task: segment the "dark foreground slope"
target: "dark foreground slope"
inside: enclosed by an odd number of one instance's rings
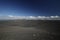
[[[48,21],[49,20],[9,20],[5,21],[0,21],[0,40],[59,40],[60,34],[60,21],[58,20],[54,20],[56,21],[52,20]]]

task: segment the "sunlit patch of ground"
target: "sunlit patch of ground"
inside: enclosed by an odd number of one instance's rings
[[[12,27],[8,27],[0,28],[0,40],[38,40],[39,39],[40,40],[42,38],[48,36],[48,32],[46,30],[42,30],[31,27],[22,27],[16,26],[18,27],[14,26],[16,27],[13,26]],[[40,39],[38,38],[40,37]],[[47,38],[47,40],[48,40],[48,39]]]
[[[28,27],[22,27],[16,26],[18,27],[14,26],[10,27],[11,26],[7,27],[0,28],[0,40],[33,40],[33,37],[32,37],[34,33],[37,33],[37,31],[40,31],[32,27],[30,28],[31,27],[26,28]]]

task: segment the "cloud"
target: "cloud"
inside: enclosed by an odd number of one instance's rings
[[[7,16],[0,16],[0,20],[9,20],[20,19],[31,20],[60,20],[60,16],[17,16],[9,15]]]
[[[9,17],[13,17],[15,16],[9,15],[7,16]]]

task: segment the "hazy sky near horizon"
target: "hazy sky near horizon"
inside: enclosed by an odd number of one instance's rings
[[[54,15],[52,16],[56,15],[60,15],[60,0],[0,0],[0,15],[6,15],[4,16],[9,15],[13,15],[26,16],[49,16]]]

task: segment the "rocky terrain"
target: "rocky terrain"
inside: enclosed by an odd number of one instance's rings
[[[2,20],[0,22],[0,40],[59,40],[60,38],[59,39],[60,35],[60,21],[58,20],[49,20],[51,21],[47,20],[4,20],[6,21]]]

